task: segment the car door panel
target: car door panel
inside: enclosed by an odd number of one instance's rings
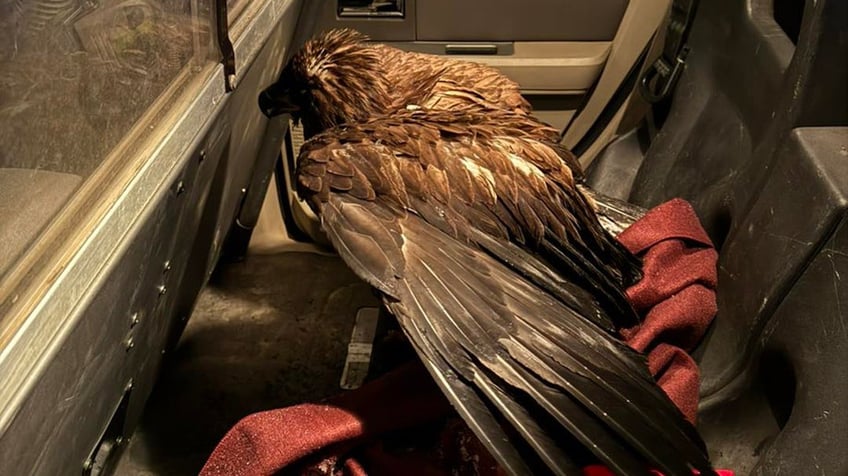
[[[498,69],[519,84],[526,95],[551,94],[559,94],[566,95],[584,92],[591,87],[604,65],[610,50],[611,43],[607,41],[578,42],[574,41],[557,41],[473,42],[431,41],[433,42],[385,42],[402,49],[449,56],[456,59],[485,63]],[[482,50],[489,46],[494,54],[474,54],[478,50]],[[461,54],[467,50],[472,54]]]
[[[624,0],[599,0],[591,2],[552,0],[527,0],[520,2],[509,0],[476,0],[466,1],[444,0],[424,0],[416,3],[416,39],[420,41],[477,41],[481,40],[504,41],[607,41],[613,38],[628,2]]]

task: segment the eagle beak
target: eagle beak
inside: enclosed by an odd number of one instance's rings
[[[265,115],[270,118],[287,113],[294,113],[300,110],[300,107],[293,102],[288,90],[282,88],[275,84],[260,93],[258,101],[260,108]]]

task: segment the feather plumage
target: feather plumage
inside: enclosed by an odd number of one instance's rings
[[[529,114],[531,106],[521,94],[519,85],[493,68],[479,63],[408,51],[369,41],[367,36],[350,29],[334,29],[309,40],[290,60],[276,83],[266,90],[264,109],[273,108],[272,103],[282,100],[308,104],[308,108],[296,113],[303,121],[307,137],[334,125],[359,121],[409,108],[455,111],[489,109],[503,109],[520,114]],[[559,131],[539,122],[534,122],[533,132],[554,141],[559,137]]]
[[[534,474],[544,468],[555,474],[573,474],[579,466],[567,441],[585,448],[620,474],[646,474],[649,463],[671,475],[691,474],[693,468],[710,475],[710,466],[698,434],[650,377],[642,357],[618,340],[616,328],[635,321],[631,310],[622,308],[621,279],[617,270],[615,240],[601,228],[584,196],[576,191],[569,167],[559,156],[559,146],[520,132],[526,116],[503,110],[457,115],[449,111],[407,111],[329,130],[303,145],[299,161],[299,192],[318,213],[334,247],[357,274],[383,293],[387,308],[395,314],[433,376],[475,432],[511,474]],[[373,198],[361,198],[333,188],[335,161],[340,169],[358,171],[352,179],[356,186],[373,190]],[[406,130],[404,137],[378,133],[395,128]],[[315,170],[328,170],[319,184],[313,180]],[[515,448],[532,447],[533,458]],[[504,421],[514,431],[504,431],[499,424]]]
[[[490,68],[476,64],[406,52],[368,43],[365,37],[349,30],[336,30],[310,41],[287,65],[279,81],[263,93],[260,103],[267,112],[295,110],[310,138],[300,150],[297,175],[298,192],[317,213],[330,240],[348,266],[380,292],[433,377],[475,433],[509,474],[578,474],[586,450],[619,474],[647,474],[651,465],[671,475],[713,474],[700,436],[651,378],[642,356],[621,343],[617,329],[639,322],[621,290],[638,276],[638,261],[599,225],[592,200],[579,189],[580,167],[573,155],[558,144],[558,132],[532,118],[516,84]]]

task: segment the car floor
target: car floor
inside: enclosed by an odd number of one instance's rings
[[[356,313],[362,307],[378,307],[379,303],[370,287],[355,276],[338,257],[307,251],[282,251],[272,254],[251,254],[241,263],[223,264],[201,294],[194,312],[175,350],[165,363],[140,423],[123,454],[115,472],[117,476],[196,475],[218,441],[240,418],[255,412],[323,399],[341,392],[340,381]],[[713,461],[719,467],[731,467],[746,475],[756,461],[758,450],[745,443],[753,427],[764,441],[773,432],[767,416],[751,413],[754,408],[768,409],[768,405],[750,405],[753,395],[724,410],[708,412],[701,421],[701,430],[710,447]],[[728,434],[728,421],[741,418],[746,421],[744,435]]]
[[[251,254],[244,262],[222,265],[210,283],[202,292],[194,312],[174,352],[166,361],[141,421],[123,454],[114,474],[124,476],[197,474],[217,442],[234,423],[250,413],[325,398],[340,392],[339,384],[356,312],[360,308],[377,306],[378,302],[369,286],[357,279],[337,257],[306,251],[284,251],[273,254]]]

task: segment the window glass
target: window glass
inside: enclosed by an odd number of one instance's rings
[[[230,26],[231,25],[235,24],[241,16],[241,15],[250,2],[247,0],[227,0],[228,18]]]
[[[211,10],[208,4],[198,0],[0,0],[0,280],[80,187],[104,161],[114,147],[135,128],[146,126],[137,122],[158,98],[178,89],[178,83],[185,80],[211,60]]]

